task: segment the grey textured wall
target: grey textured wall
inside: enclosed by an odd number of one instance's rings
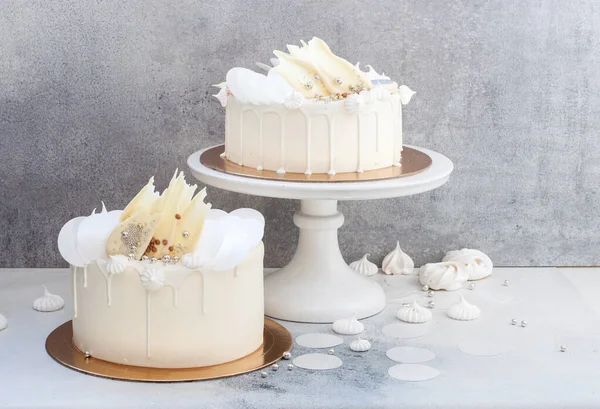
[[[497,265],[600,265],[599,195],[600,171],[600,7],[595,0],[485,1],[408,0],[404,1],[260,1],[141,0],[115,1],[64,0],[0,1],[0,249],[0,267],[64,266],[54,243],[61,225],[71,217],[88,213],[104,199],[110,208],[122,208],[151,175],[156,175],[161,188],[191,152],[223,141],[224,114],[209,85],[222,81],[228,68],[268,61],[271,51],[316,35],[326,40],[338,54],[375,67],[419,92],[405,111],[405,135],[408,143],[441,151],[454,161],[456,169],[449,183],[436,191],[404,199],[341,203],[347,222],[340,232],[341,247],[348,262],[369,251],[379,261],[398,239],[418,264],[439,259],[449,249],[470,245],[488,252]],[[268,218],[266,266],[279,266],[289,260],[297,237],[290,216],[297,205],[292,201],[264,199],[209,189],[210,202],[228,210],[241,206],[257,207]]]

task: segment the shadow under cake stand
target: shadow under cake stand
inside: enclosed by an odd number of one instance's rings
[[[428,149],[404,146],[402,167],[370,172],[340,174],[333,176],[320,174],[307,175],[287,173],[279,176],[275,172],[261,171],[236,165],[219,157],[224,149],[223,144],[193,153],[188,159],[188,164],[195,178],[204,183],[222,189],[257,196],[301,200],[300,210],[294,214],[293,221],[299,229],[299,239],[296,251],[289,264],[265,278],[265,315],[283,320],[313,323],[327,323],[354,315],[359,319],[378,314],[385,307],[385,296],[382,287],[372,280],[353,271],[345,262],[339,248],[337,230],[344,224],[344,217],[337,209],[338,200],[367,200],[414,195],[437,188],[447,181],[453,169],[453,163],[443,155]]]

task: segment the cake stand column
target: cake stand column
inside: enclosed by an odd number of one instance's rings
[[[265,278],[265,314],[271,317],[291,321],[318,323],[329,323],[341,318],[348,318],[355,314],[358,319],[371,316],[381,311],[385,305],[385,296],[383,290],[378,284],[354,271],[345,263],[339,248],[337,230],[343,225],[344,217],[337,209],[337,200],[301,200],[301,210],[294,215],[294,223],[299,229],[299,238],[297,250],[288,265]]]

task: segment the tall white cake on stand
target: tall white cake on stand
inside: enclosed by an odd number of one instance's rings
[[[294,214],[294,223],[300,230],[298,245],[294,256],[288,265],[265,278],[265,314],[271,317],[291,321],[318,323],[326,323],[355,315],[359,319],[377,314],[385,307],[385,297],[382,288],[374,281],[353,271],[345,262],[339,249],[337,231],[344,224],[344,217],[337,209],[338,200],[362,200],[388,198],[412,195],[435,189],[447,181],[453,169],[453,164],[447,157],[427,149],[411,147],[428,155],[432,161],[431,166],[419,173],[398,178],[370,181],[337,182],[331,183],[264,179],[226,173],[203,165],[199,157],[210,148],[196,152],[188,158],[188,164],[194,176],[202,182],[222,189],[252,195],[301,200],[300,210]]]

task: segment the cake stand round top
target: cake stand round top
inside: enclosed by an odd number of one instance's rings
[[[188,159],[187,163],[194,177],[207,184],[226,190],[257,196],[292,199],[309,200],[355,200],[389,198],[412,195],[432,190],[444,184],[448,179],[453,169],[453,165],[450,159],[441,154],[428,149],[409,146],[428,155],[432,161],[431,166],[421,172],[414,174],[391,179],[368,181],[338,182],[333,183],[313,182],[302,182],[262,179],[230,174],[209,168],[200,162],[200,156],[211,147],[194,153]]]

